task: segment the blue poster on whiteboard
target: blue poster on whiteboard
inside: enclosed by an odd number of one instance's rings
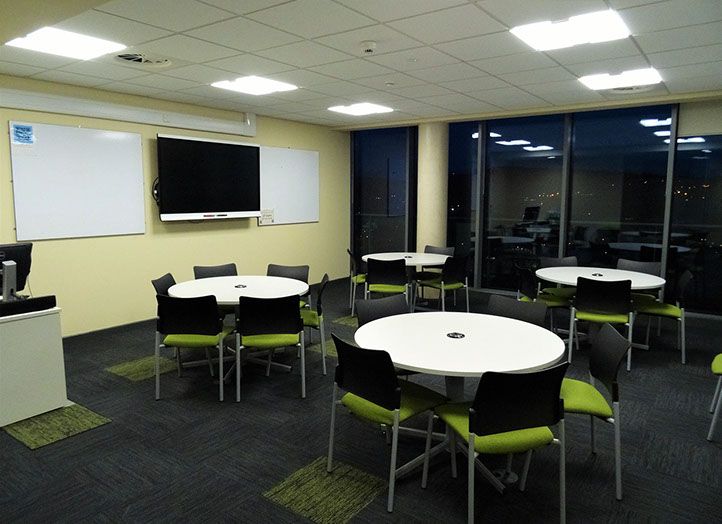
[[[12,144],[17,145],[29,145],[35,143],[35,138],[33,130],[33,126],[29,125],[19,124],[12,124],[11,134],[12,138]]]

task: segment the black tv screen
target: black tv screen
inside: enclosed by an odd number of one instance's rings
[[[211,141],[158,134],[157,144],[158,162],[158,192],[161,221],[168,221],[255,217],[260,216],[260,146],[221,141]]]

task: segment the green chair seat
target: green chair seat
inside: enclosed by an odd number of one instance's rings
[[[594,386],[586,382],[565,378],[562,382],[560,396],[564,401],[564,412],[586,414],[592,415],[606,419],[613,417],[613,412],[608,402]]]
[[[368,287],[369,292],[386,293],[406,293],[406,285],[381,284],[370,284]]]
[[[576,293],[576,287],[549,287],[541,289],[541,293],[550,295],[568,300],[574,297]]]
[[[365,283],[366,279],[366,275],[364,274],[356,274],[358,275],[354,275],[351,277],[351,281],[356,284],[361,284]]]
[[[399,422],[402,422],[418,414],[443,404],[447,399],[442,395],[424,387],[409,381],[400,381],[401,395],[401,401],[399,413]],[[394,415],[392,410],[388,410],[378,405],[352,393],[346,393],[340,400],[354,415],[374,423],[392,425],[394,421]]]
[[[243,336],[240,343],[245,347],[250,347],[262,349],[271,349],[295,345],[300,343],[300,338],[299,334],[265,334],[261,335],[253,335]]]
[[[637,311],[639,314],[648,315],[668,317],[678,319],[682,317],[682,309],[673,304],[668,304],[654,301],[638,308]]]
[[[579,320],[600,323],[623,324],[629,322],[629,316],[626,314],[614,314],[591,312],[576,310],[576,318]]]
[[[474,444],[476,452],[487,454],[500,454],[519,453],[542,447],[551,443],[555,439],[549,427],[540,427],[518,430],[483,436],[476,436]],[[470,403],[451,403],[436,407],[435,412],[455,432],[468,442],[469,434],[469,411]]]
[[[227,327],[220,333],[216,335],[179,334],[170,334],[165,337],[163,341],[163,345],[170,347],[193,348],[202,348],[215,346],[233,331],[233,327]]]
[[[435,279],[419,281],[419,285],[429,287],[440,290],[442,286],[442,282],[440,278]],[[444,290],[455,290],[464,288],[464,283],[457,281],[453,281],[449,282],[444,282]]]
[[[640,309],[650,305],[656,303],[658,297],[655,295],[643,293],[632,293],[632,297],[633,309],[638,312]]]
[[[319,316],[317,311],[304,308],[306,309],[301,309],[300,313],[305,327],[319,328],[322,319],[323,318]]]
[[[717,355],[716,355],[712,362],[711,366],[711,370],[713,374],[720,375],[722,375],[722,353]]]
[[[570,304],[569,300],[565,298],[551,295],[543,294],[544,293],[537,295],[537,301],[542,302],[549,308],[563,307],[568,308]]]

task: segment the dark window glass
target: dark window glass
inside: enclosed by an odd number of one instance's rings
[[[447,245],[455,247],[455,252],[461,254],[473,252],[473,235],[478,207],[476,200],[478,179],[477,172],[477,158],[479,127],[479,122],[463,122],[449,124],[448,190],[447,237]]]
[[[352,136],[353,152],[353,248],[356,253],[363,254],[376,252],[403,251],[415,243],[416,163],[416,128],[393,128],[353,132]]]
[[[722,264],[722,171],[722,136],[707,136],[682,137],[678,139],[672,198],[672,221],[667,279],[673,284],[686,268],[694,274],[694,279],[687,289],[685,306],[693,309],[717,314],[722,313],[722,273],[718,270]],[[674,296],[678,290],[674,289],[668,283],[667,290]]]
[[[655,249],[661,248],[669,141],[671,106],[649,107],[578,113],[574,115],[571,166],[571,183],[570,214],[567,255],[578,255],[580,265],[614,267],[618,258],[640,259],[645,256],[643,246]]]

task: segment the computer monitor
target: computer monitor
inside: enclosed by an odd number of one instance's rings
[[[16,291],[20,291],[25,287],[28,276],[30,272],[31,264],[32,243],[18,243],[14,244],[8,244],[0,245],[0,267],[2,267],[2,262],[10,261],[14,261],[16,265]],[[3,277],[0,273],[0,289],[2,289],[3,283]]]
[[[534,222],[538,220],[541,206],[526,206],[522,218],[522,222]]]

